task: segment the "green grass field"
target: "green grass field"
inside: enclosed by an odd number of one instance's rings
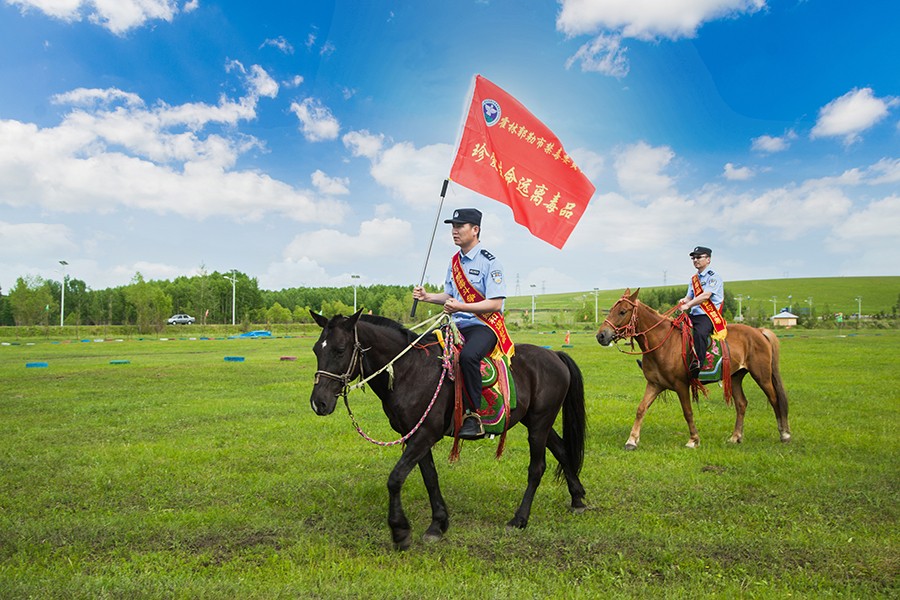
[[[894,276],[865,277],[787,278],[774,280],[726,281],[726,288],[730,294],[743,296],[742,307],[746,313],[756,310],[762,310],[767,314],[773,314],[772,296],[777,299],[776,305],[779,310],[791,304],[795,312],[812,308],[820,315],[826,312],[842,312],[847,315],[855,314],[861,305],[863,315],[890,314],[900,299],[900,277]],[[536,307],[540,310],[570,310],[585,303],[590,306],[594,305],[593,291],[571,293],[536,295]],[[623,290],[599,290],[597,300],[600,310],[609,309],[622,294]],[[526,289],[522,295],[512,296],[507,300],[507,310],[522,310],[531,308],[531,295]],[[686,290],[689,273],[686,269],[683,281],[674,285],[646,287],[645,289],[671,288]]]
[[[230,340],[194,340],[52,343],[41,339],[0,349],[0,598],[602,598],[607,597],[896,598],[900,592],[900,537],[897,529],[900,483],[900,368],[900,331],[868,332],[844,336],[816,330],[782,337],[782,370],[790,400],[792,443],[779,444],[774,416],[758,388],[746,379],[749,404],[743,445],[726,445],[735,417],[717,388],[694,409],[702,445],[694,450],[684,448],[688,433],[676,398],[657,400],[645,421],[639,450],[627,454],[623,449],[644,384],[633,358],[597,344],[590,333],[573,333],[569,349],[585,374],[589,428],[583,479],[591,509],[583,515],[570,515],[566,487],[552,479],[553,460],[539,489],[528,529],[508,533],[504,527],[524,492],[527,460],[525,429],[512,429],[503,459],[494,460],[495,440],[465,443],[459,464],[448,465],[449,439],[435,447],[442,488],[451,513],[451,528],[441,543],[426,546],[420,539],[431,515],[421,477],[414,473],[404,488],[404,503],[416,539],[408,553],[392,552],[386,520],[386,479],[401,449],[376,447],[357,436],[342,405],[328,418],[316,417],[308,405],[314,370],[312,337]],[[355,392],[350,399],[356,417],[371,436],[384,440],[396,438],[372,393]],[[564,335],[523,333],[515,340],[560,348]],[[225,362],[224,356],[244,356],[244,362]],[[26,368],[34,361],[46,361],[46,368]]]

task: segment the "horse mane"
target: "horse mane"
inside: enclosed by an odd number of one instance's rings
[[[645,303],[644,303],[637,299],[635,299],[636,305],[645,307],[647,309],[654,315],[667,320],[671,321],[675,320],[672,317],[666,314],[662,313]]]
[[[360,316],[360,320],[371,324],[375,326],[395,330],[406,336],[407,340],[411,343],[419,337],[419,335],[403,326],[402,324],[389,318],[377,315],[362,314]]]

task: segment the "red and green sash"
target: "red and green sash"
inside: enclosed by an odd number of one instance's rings
[[[505,355],[511,358],[514,354],[515,348],[506,328],[502,312],[492,312],[484,314],[472,313],[490,328],[497,337],[497,348]],[[478,291],[464,274],[459,252],[454,255],[452,262],[452,276],[456,287],[463,301],[467,303],[473,303],[485,300],[485,296]]]
[[[711,337],[718,340],[724,340],[727,335],[726,321],[711,299],[705,299],[699,306],[710,319],[714,327],[714,331]],[[693,292],[695,297],[703,293],[698,274],[695,274],[692,278],[691,283]]]

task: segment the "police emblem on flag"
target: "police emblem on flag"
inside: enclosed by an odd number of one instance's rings
[[[499,103],[491,99],[486,99],[482,101],[482,110],[485,122],[489,127],[494,125],[500,120],[501,110]]]

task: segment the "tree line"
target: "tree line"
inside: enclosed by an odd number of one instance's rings
[[[186,313],[194,317],[199,324],[231,324],[233,302],[235,321],[242,323],[311,323],[310,309],[330,317],[336,314],[351,314],[354,304],[354,286],[337,287],[291,288],[276,291],[260,290],[257,279],[239,271],[208,272],[202,267],[199,275],[178,277],[174,280],[147,280],[138,272],[128,285],[92,291],[82,280],[67,277],[61,282],[34,276],[19,277],[6,295],[0,288],[0,326],[46,326],[59,324],[60,308],[64,305],[64,324],[79,326],[104,325],[135,325],[140,332],[162,331],[169,317],[177,313]],[[410,287],[395,285],[374,285],[356,288],[356,307],[400,321],[409,315],[412,303]]]

